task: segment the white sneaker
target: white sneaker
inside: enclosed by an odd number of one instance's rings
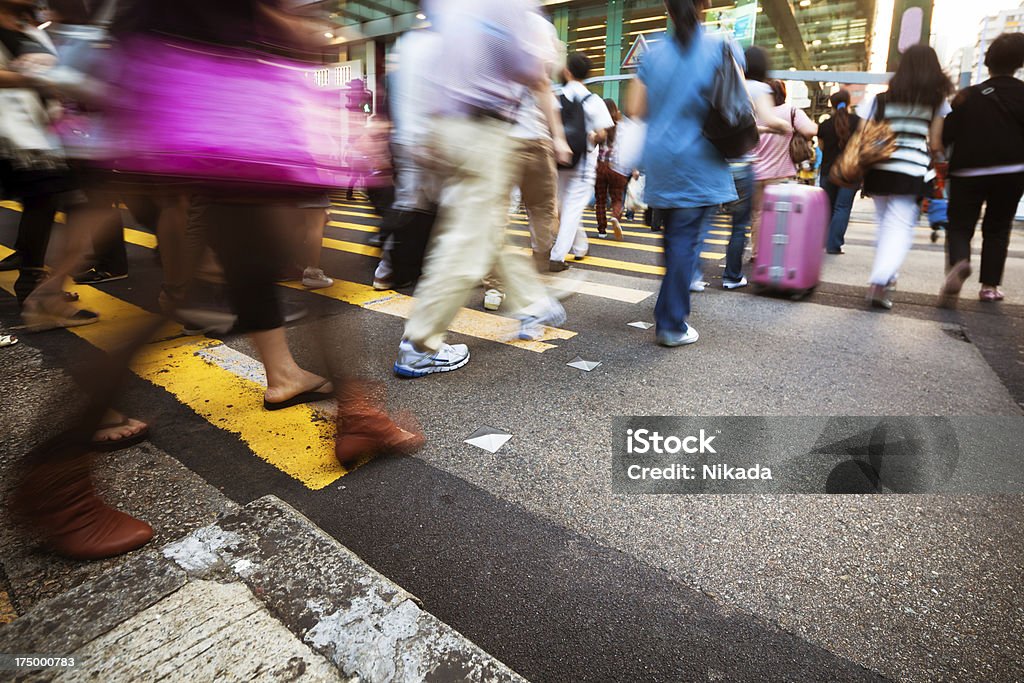
[[[323,270],[319,268],[308,267],[304,269],[302,277],[302,285],[308,289],[319,289],[331,287],[334,283],[333,279],[326,276]]]
[[[393,284],[391,280],[380,279],[378,278],[374,278],[372,286],[375,291],[386,291],[392,289]]]
[[[688,325],[687,330],[683,335],[663,335],[659,334],[657,337],[657,343],[662,346],[672,348],[692,344],[697,342],[699,338],[698,332],[692,325]]]
[[[485,293],[483,303],[484,310],[495,311],[500,309],[505,297],[504,293],[496,289],[488,289]]]
[[[741,277],[739,281],[723,280],[723,288],[727,290],[733,290],[745,287],[749,284],[745,277]]]
[[[549,298],[544,301],[526,308],[517,315],[521,323],[517,339],[536,342],[545,336],[544,326],[557,326],[563,324],[567,318],[563,306],[555,299]]]
[[[606,233],[598,233],[597,237],[600,239],[604,240],[608,239],[608,234]]]
[[[690,292],[697,293],[703,292],[707,289],[705,288],[711,284],[704,281],[694,281],[690,286]]]
[[[470,358],[469,348],[463,344],[450,345],[445,343],[437,352],[419,352],[409,340],[403,340],[400,345],[398,358],[394,366],[394,372],[397,376],[407,378],[416,378],[435,373],[449,372],[460,368],[467,364]]]

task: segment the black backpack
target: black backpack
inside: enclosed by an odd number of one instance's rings
[[[590,93],[580,100],[569,99],[564,93],[559,95],[561,107],[561,117],[566,138],[572,153],[572,158],[569,164],[559,164],[560,168],[570,169],[576,168],[583,156],[588,152],[588,134],[584,104],[594,93]]]

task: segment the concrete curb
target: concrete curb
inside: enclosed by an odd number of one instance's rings
[[[413,596],[371,568],[297,511],[274,496],[266,496],[175,542],[133,558],[119,568],[37,606],[0,631],[0,653],[75,653],[123,623],[189,585],[198,583],[243,584],[266,610],[309,648],[332,662],[346,680],[375,681],[432,681],[517,682],[526,680],[422,608]],[[132,652],[110,652],[111,658],[130,659]],[[188,679],[188,671],[181,670],[179,680]],[[254,652],[254,658],[274,654]]]

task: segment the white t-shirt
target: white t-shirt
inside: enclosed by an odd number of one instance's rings
[[[398,65],[390,77],[393,130],[392,139],[397,143],[411,146],[421,144],[429,132],[436,90],[430,77],[430,69],[441,49],[441,38],[435,31],[427,29],[418,29],[402,34],[396,46]]]
[[[517,112],[515,125],[511,133],[511,138],[523,140],[551,140],[551,135],[548,124],[532,92],[528,89],[524,89],[524,94]],[[540,57],[545,65],[545,72],[549,72],[552,66],[559,58],[561,47],[556,27],[539,14],[532,12],[529,16],[528,23],[532,32],[526,41],[529,50]]]
[[[590,91],[585,85],[578,81],[571,81],[563,87],[561,92],[568,100],[579,101],[584,99],[583,106],[587,129],[588,133],[594,133],[613,127],[614,122],[603,99]],[[581,161],[580,166],[573,170],[578,170],[582,167],[587,173],[596,171],[599,153],[598,145],[588,143],[588,150],[585,161]]]

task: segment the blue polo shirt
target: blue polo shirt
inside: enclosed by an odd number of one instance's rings
[[[711,206],[737,200],[734,182],[727,162],[718,151],[701,133],[709,110],[709,99],[715,75],[724,55],[720,39],[707,36],[700,27],[687,47],[683,47],[671,35],[653,45],[640,64],[638,76],[647,88],[648,111],[647,118],[648,129],[643,156],[643,166],[647,175],[645,197],[650,206],[663,209]]]

